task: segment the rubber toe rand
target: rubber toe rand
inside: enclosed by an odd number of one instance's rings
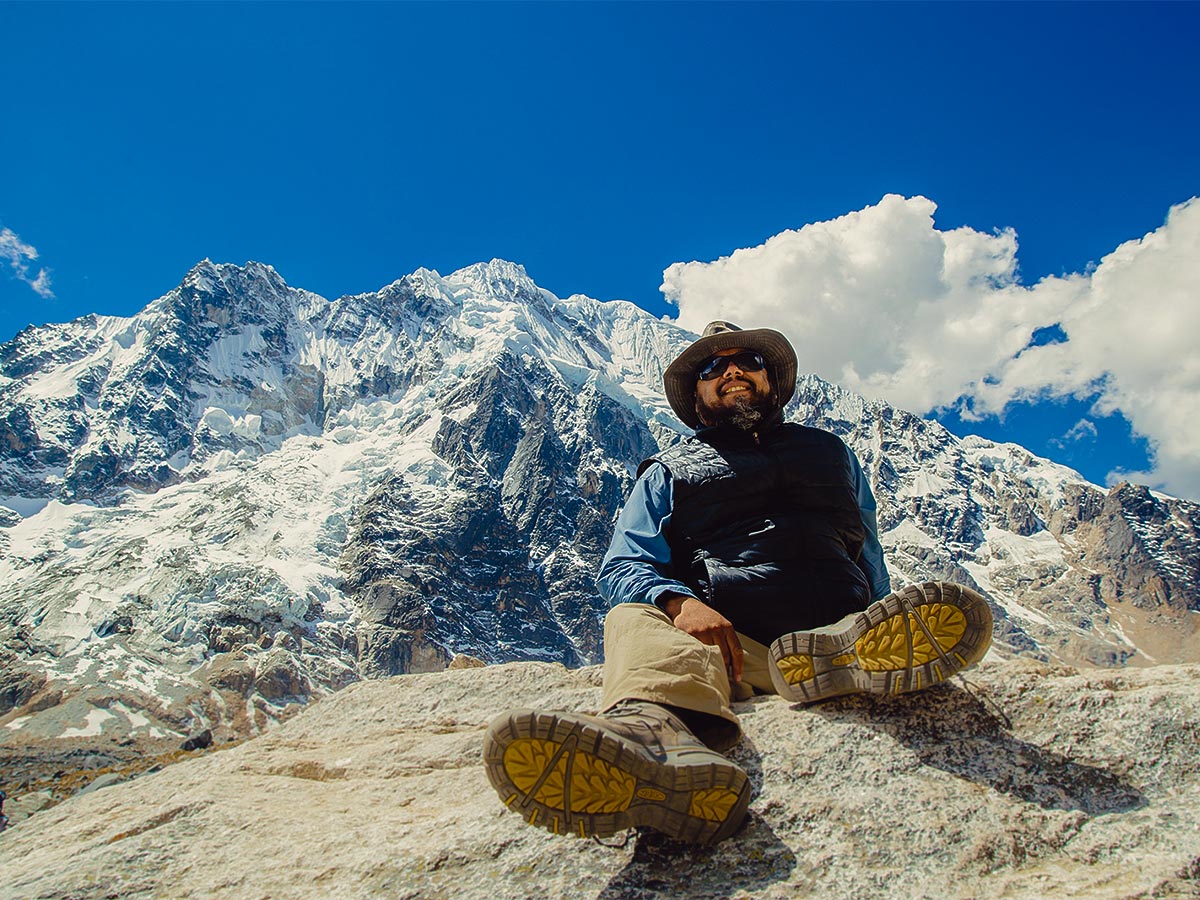
[[[773,684],[780,695],[797,702],[812,702],[848,693],[896,694],[919,690],[942,681],[982,659],[991,643],[992,615],[985,599],[973,590],[952,583],[926,582],[887,596],[830,628],[784,634],[769,647],[770,669]]]
[[[604,837],[638,826],[653,828],[675,839],[700,844],[714,844],[736,831],[749,806],[751,789],[746,773],[714,751],[693,749],[669,752],[659,759],[641,744],[605,728],[596,718],[565,713],[518,710],[501,716],[491,723],[484,742],[484,762],[489,780],[507,806],[530,823],[557,834]]]

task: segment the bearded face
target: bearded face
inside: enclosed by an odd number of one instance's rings
[[[777,396],[765,368],[754,370],[744,369],[731,359],[717,377],[697,380],[695,407],[698,418],[706,426],[727,425],[749,431],[754,429],[775,409]],[[733,357],[744,351],[739,347],[717,353],[716,357]]]

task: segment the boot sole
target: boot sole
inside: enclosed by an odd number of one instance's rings
[[[518,710],[495,719],[488,729],[482,751],[488,779],[508,808],[530,823],[555,833],[585,838],[609,836],[634,827],[649,827],[680,840],[698,844],[714,844],[735,832],[750,803],[750,784],[745,772],[713,751],[688,749],[669,753],[667,762],[657,761],[643,745],[570,714]]]
[[[972,590],[952,583],[926,582],[887,596],[865,609],[841,632],[799,631],[781,636],[769,647],[770,675],[779,695],[796,702],[812,702],[850,693],[899,694],[918,690],[943,681],[982,659],[991,644],[993,617],[984,597]]]

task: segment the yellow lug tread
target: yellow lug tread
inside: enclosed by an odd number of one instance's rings
[[[548,807],[561,810],[565,808],[564,785],[569,759],[573,765],[570,780],[570,812],[611,813],[626,809],[632,800],[636,779],[612,765],[587,753],[576,751],[572,754],[560,753],[561,744],[549,740],[526,739],[513,742],[504,753],[504,767],[514,785],[524,793],[533,792],[533,799]],[[553,761],[553,767],[547,776],[546,771]],[[542,786],[534,788],[540,780]]]
[[[855,643],[860,665],[865,671],[889,671],[924,665],[940,657],[939,650],[932,645],[911,613],[902,612],[890,617],[863,634]],[[967,628],[966,618],[958,608],[945,603],[932,603],[917,607],[915,611],[938,643],[942,652],[949,650],[961,639]]]
[[[814,677],[815,673],[813,662],[811,657],[803,655],[791,655],[779,660],[777,664],[785,680],[790,684],[798,684]]]
[[[670,751],[666,762],[638,742],[608,728],[600,718],[569,713],[542,713],[532,710],[517,710],[493,720],[484,737],[483,760],[488,778],[508,808],[520,814],[524,821],[553,833],[584,837],[606,837],[634,827],[652,827],[674,838],[700,844],[712,844],[732,834],[742,822],[750,801],[751,785],[746,773],[726,758],[699,745],[677,755]]]
[[[992,613],[985,598],[973,589],[945,582],[930,582],[905,588],[875,602],[861,612],[849,614],[837,623],[808,631],[800,630],[782,635],[769,646],[771,680],[779,694],[790,700],[808,703],[850,693],[900,694],[937,684],[982,660],[992,640]]]
[[[723,821],[738,799],[738,793],[727,788],[714,788],[694,792],[692,796],[689,811],[690,815],[716,822]]]

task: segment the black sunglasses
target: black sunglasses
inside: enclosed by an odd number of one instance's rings
[[[756,372],[765,369],[765,361],[759,353],[749,350],[726,356],[714,356],[697,369],[696,375],[699,380],[705,381],[715,379],[724,373],[731,362],[735,364],[742,372]]]

